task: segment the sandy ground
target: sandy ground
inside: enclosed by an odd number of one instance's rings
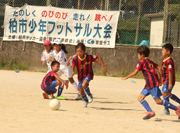
[[[75,91],[70,84],[69,89],[63,91],[63,95],[72,100],[60,100],[61,106],[58,111],[54,111],[49,108],[49,100],[44,100],[42,96],[42,91],[40,87],[40,84],[45,73],[21,71],[20,73],[16,73],[13,71],[8,71],[0,70],[0,133],[71,133],[84,133],[82,132],[91,133],[139,133],[144,132],[148,133],[152,132],[154,133],[158,132],[165,133],[171,132],[176,133],[180,133],[180,122],[177,118],[174,111],[171,111],[171,115],[168,116],[160,115],[164,108],[160,105],[156,105],[151,96],[147,97],[147,100],[152,108],[156,113],[155,117],[146,121],[142,119],[145,111],[141,104],[136,100],[144,85],[144,80],[139,79],[130,79],[126,81],[122,81],[120,78],[96,76],[90,84],[91,91],[94,95],[94,99],[93,103],[89,104],[87,109],[82,107],[83,101],[75,101],[76,95]],[[177,82],[173,92],[180,97],[180,83]],[[137,83],[129,83],[133,80]],[[77,81],[77,77],[75,76],[75,80]],[[177,103],[171,102],[177,105]]]

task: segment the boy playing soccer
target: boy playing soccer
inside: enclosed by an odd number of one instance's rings
[[[180,117],[180,107],[175,106],[170,103],[169,102],[165,100],[161,100],[160,96],[162,95],[160,90],[159,87],[159,80],[160,82],[160,85],[162,85],[162,72],[161,67],[160,67],[156,64],[147,58],[149,55],[150,51],[148,47],[144,46],[140,46],[137,50],[139,60],[140,60],[136,67],[135,71],[128,76],[124,78],[121,79],[124,80],[125,80],[136,75],[139,71],[142,71],[146,82],[146,84],[144,88],[138,98],[138,100],[144,107],[147,111],[146,116],[142,119],[149,119],[154,116],[155,116],[155,112],[153,111],[152,110],[149,105],[145,99],[145,97],[151,94],[156,103],[160,105],[163,105],[171,109],[176,111],[176,113],[178,116],[179,119]],[[160,80],[158,78],[158,75],[156,70],[157,68],[160,75]]]
[[[162,48],[162,54],[163,58],[162,60],[163,80],[163,84],[162,91],[163,99],[169,102],[169,97],[173,100],[179,103],[180,105],[180,99],[175,95],[171,93],[172,90],[175,84],[175,71],[173,59],[170,56],[173,51],[173,47],[172,44],[166,43],[168,44],[163,45]],[[165,114],[169,115],[170,114],[169,110],[165,105],[165,109],[163,113],[164,114]]]
[[[44,91],[43,96],[45,99],[49,99],[48,94],[51,95],[51,98],[55,98],[53,94],[57,92],[55,91],[57,91],[55,87],[58,86],[59,86],[58,91],[58,95],[61,95],[64,85],[64,83],[62,79],[57,75],[58,70],[59,72],[60,63],[56,61],[53,61],[51,64],[52,71],[51,71],[48,73],[46,75],[42,81],[41,87],[43,91]],[[56,80],[57,78],[57,82]]]
[[[101,64],[103,72],[107,72],[107,70],[101,58],[101,57],[94,55],[89,55],[85,53],[85,45],[82,43],[78,43],[78,45],[76,47],[76,54],[78,55],[73,56],[72,67],[72,73],[74,76],[74,70],[76,66],[78,73],[78,88],[82,97],[83,98],[85,102],[84,101],[83,107],[87,107],[88,101],[89,103],[93,101],[93,98],[89,88],[89,83],[93,78],[94,74],[93,73],[92,66],[92,62],[95,62],[98,58]],[[86,95],[85,92],[87,93],[89,100],[89,102]]]

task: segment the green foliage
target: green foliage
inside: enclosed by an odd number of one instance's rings
[[[169,11],[174,13],[177,14],[175,20],[174,21],[179,24],[180,22],[180,4],[169,4]]]
[[[0,60],[0,69],[11,70],[29,70],[28,66],[22,63],[23,64],[17,64],[15,60],[16,59],[10,59],[6,62],[3,62],[1,58]]]
[[[101,71],[94,71],[95,76],[96,75],[103,76],[107,76],[107,74],[105,72]]]
[[[137,18],[132,18],[128,20],[120,19],[118,25],[118,27],[117,28],[119,32],[123,32],[134,33],[136,32],[137,20]],[[149,34],[150,30],[150,18],[141,18],[140,28],[139,33],[144,33]]]

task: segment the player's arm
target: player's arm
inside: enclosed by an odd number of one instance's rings
[[[70,65],[71,60],[72,62],[73,56],[70,56],[67,62],[67,66],[71,66]]]
[[[124,78],[121,79],[124,80],[128,80],[126,79],[136,76],[134,75],[138,75],[136,74],[140,71],[136,69],[135,70],[135,71],[131,73],[131,74]]]
[[[169,72],[169,84],[168,89],[171,90],[172,88],[172,82],[173,78],[171,77],[173,77],[172,70],[169,70],[168,74]]]
[[[98,60],[99,60],[102,67],[102,69],[100,69],[106,73],[107,71],[107,69],[104,65],[102,58],[99,56],[98,55]]]
[[[73,77],[75,73],[74,71],[75,67],[76,66],[72,66],[71,70],[72,74]]]
[[[161,87],[162,83],[162,68],[158,66],[157,65],[157,69],[159,74],[159,84]]]
[[[101,63],[97,61],[96,61],[93,63],[100,65],[101,67]]]
[[[61,82],[61,86],[63,89],[64,85],[64,82],[56,73],[54,76],[57,80]]]
[[[75,73],[74,72],[74,68],[75,70],[76,63],[74,59],[72,59],[72,68],[71,69],[72,75],[73,77]]]

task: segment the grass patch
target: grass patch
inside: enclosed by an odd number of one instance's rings
[[[176,73],[178,74],[175,74],[176,81],[180,81],[180,73]]]
[[[6,62],[3,62],[1,58],[0,60],[0,69],[7,70],[29,70],[28,66],[22,63],[20,64],[16,63],[16,60],[14,59],[10,59]]]

